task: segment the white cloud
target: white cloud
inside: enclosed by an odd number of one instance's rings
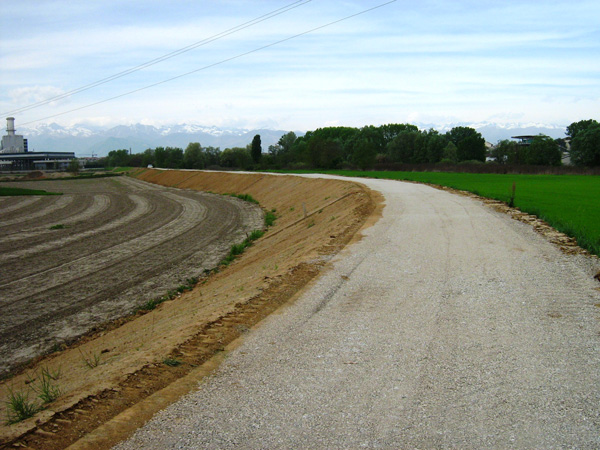
[[[236,126],[277,123],[291,129],[304,129],[329,123],[361,125],[371,122],[455,120],[478,121],[494,115],[537,121],[550,117],[569,124],[572,116],[598,115],[600,91],[597,81],[600,76],[598,18],[600,6],[591,1],[489,2],[423,0],[417,3],[396,2],[384,8],[316,32],[131,95],[52,119],[67,122],[81,120],[135,122],[203,122],[209,125]],[[128,2],[90,0],[65,11],[67,2],[43,3],[22,0],[15,21],[31,21],[27,32],[0,18],[5,37],[0,44],[0,109],[14,109],[56,92],[68,91],[142,63],[222,31],[286,3],[280,2],[259,3],[238,1],[208,2]],[[90,104],[226,59],[378,4],[377,0],[339,2],[316,0],[290,13],[139,72],[69,98],[69,105],[55,105],[24,114],[20,121],[36,120],[54,113]]]

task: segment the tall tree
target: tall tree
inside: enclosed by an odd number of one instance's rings
[[[577,122],[574,122],[568,126],[565,133],[573,139],[581,132],[585,131],[591,127],[598,125],[597,121],[593,119],[586,120],[582,120]]]
[[[251,148],[251,156],[254,163],[258,164],[260,161],[262,154],[261,138],[259,134],[255,135],[252,141]]]
[[[600,166],[600,123],[593,121],[596,123],[591,123],[584,129],[578,131],[572,139],[570,153],[572,162],[576,165],[592,167],[596,166]]]
[[[205,160],[203,151],[201,146],[198,142],[193,143],[189,143],[184,152],[183,159],[183,163],[185,168],[190,169],[205,169]]]
[[[485,139],[475,129],[468,127],[455,127],[446,134],[447,138],[455,144],[457,148],[458,161],[476,160],[484,162],[486,157]]]

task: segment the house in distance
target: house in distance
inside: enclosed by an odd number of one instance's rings
[[[8,116],[7,121],[6,135],[3,136],[0,145],[0,171],[7,172],[21,171],[40,170],[50,171],[55,170],[63,170],[67,169],[69,162],[75,158],[74,152],[29,152],[27,139],[22,136],[15,133],[14,118]]]

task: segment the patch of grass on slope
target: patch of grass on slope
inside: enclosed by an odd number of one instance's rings
[[[49,192],[42,190],[37,190],[27,189],[8,187],[0,187],[0,196],[10,196],[33,195],[62,195],[61,193]]]
[[[514,205],[521,210],[536,215],[558,230],[577,239],[580,246],[600,256],[600,177],[579,175],[520,175],[420,172],[370,172],[336,171],[328,172],[341,175],[415,181],[446,186],[471,192],[484,197],[496,199],[508,203],[510,200],[513,182],[516,187]]]

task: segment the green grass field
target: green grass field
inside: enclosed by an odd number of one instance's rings
[[[48,192],[44,190],[35,190],[18,188],[8,187],[0,187],[0,196],[10,196],[33,195],[63,195],[60,193]]]
[[[566,175],[514,175],[426,172],[371,172],[349,171],[329,171],[328,173],[346,176],[407,180],[446,186],[475,193],[481,196],[506,202],[510,200],[513,181],[516,185],[514,205],[521,210],[536,215],[558,230],[576,239],[579,245],[595,254],[600,255],[600,176]]]

